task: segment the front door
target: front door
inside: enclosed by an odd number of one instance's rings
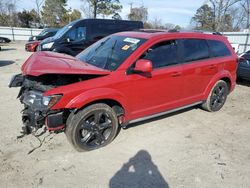
[[[169,110],[177,107],[182,91],[182,65],[179,64],[178,55],[177,44],[175,40],[169,40],[165,41],[162,41],[150,47],[139,59],[146,59],[151,61],[153,65],[153,70],[151,74],[132,73],[126,76],[126,78],[129,84],[123,88],[124,91],[128,97],[131,113],[131,118],[134,119],[145,116],[155,114],[160,112]]]

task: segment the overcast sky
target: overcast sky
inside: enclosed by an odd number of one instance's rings
[[[183,27],[185,27],[189,25],[191,17],[195,14],[196,10],[206,1],[204,0],[120,0],[121,4],[123,5],[123,9],[121,13],[120,13],[123,19],[126,19],[129,12],[130,7],[130,3],[134,3],[133,4],[134,7],[143,5],[148,8],[149,18],[149,20],[152,20],[156,18],[161,19],[163,23],[171,23],[180,25]],[[19,10],[26,9],[30,9],[34,7],[36,3],[31,3],[36,1],[34,0],[19,0],[18,3],[18,8]],[[79,9],[83,2],[79,0],[68,0],[68,6],[73,8],[74,9]]]

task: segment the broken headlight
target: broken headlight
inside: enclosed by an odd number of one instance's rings
[[[22,102],[27,105],[34,109],[38,109],[42,110],[45,109],[49,109],[55,105],[59,100],[62,96],[63,95],[55,95],[47,96],[43,96],[41,92],[35,91],[29,91],[24,94]]]
[[[52,95],[50,96],[44,96],[42,99],[42,103],[45,107],[46,105],[48,109],[52,108],[60,99],[62,96],[63,95]]]

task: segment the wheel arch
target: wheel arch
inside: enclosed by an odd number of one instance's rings
[[[225,81],[228,85],[230,91],[232,91],[234,88],[235,84],[232,83],[234,83],[233,79],[231,75],[228,71],[222,71],[224,72],[220,73],[217,74],[213,77],[208,85],[208,87],[206,89],[204,95],[206,100],[207,98],[208,97],[211,90],[216,83],[217,81],[221,80]]]
[[[108,105],[113,108],[118,115],[120,115],[123,113],[125,119],[129,118],[129,111],[127,103],[125,99],[122,94],[117,91],[113,89],[101,88],[93,90],[91,90],[83,93],[74,98],[67,104],[65,108],[70,109],[76,109],[76,111],[80,110],[87,107],[87,106],[98,103],[103,103]]]

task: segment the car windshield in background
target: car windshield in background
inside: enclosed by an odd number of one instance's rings
[[[146,41],[145,39],[137,38],[122,36],[109,36],[97,42],[85,50],[76,57],[82,61],[100,68],[106,69],[112,71],[116,70],[132,53]]]
[[[59,30],[58,31],[54,37],[55,38],[59,38],[63,36],[71,27],[72,29],[72,27],[75,23],[77,20],[75,21],[70,23]]]

